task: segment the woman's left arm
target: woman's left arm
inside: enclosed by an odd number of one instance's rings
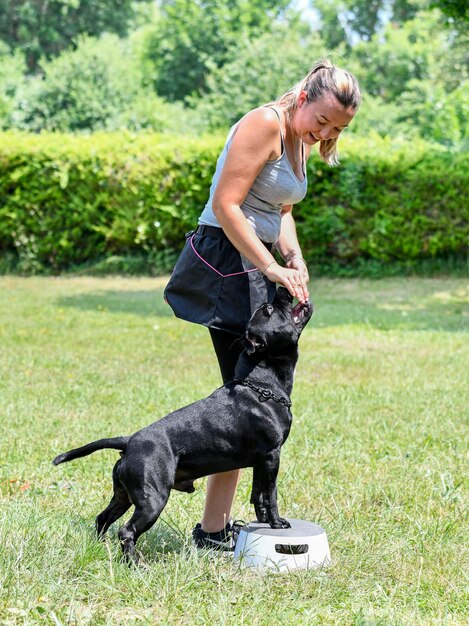
[[[287,205],[282,208],[281,217],[281,227],[280,234],[276,246],[278,251],[284,260],[287,268],[294,269],[301,271],[304,275],[306,281],[309,281],[308,268],[302,254],[300,245],[298,241],[295,223],[292,213],[292,205]]]

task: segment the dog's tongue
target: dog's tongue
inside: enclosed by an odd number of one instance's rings
[[[295,322],[298,322],[302,313],[303,309],[306,305],[299,302],[293,307],[292,311],[292,315]]]

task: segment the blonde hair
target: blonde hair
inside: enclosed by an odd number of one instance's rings
[[[303,90],[307,93],[307,102],[313,102],[330,92],[344,108],[354,110],[358,109],[361,99],[360,90],[356,78],[348,72],[335,66],[327,59],[322,59],[314,65],[306,77],[277,99],[274,103],[283,107],[290,118],[298,105],[298,97]],[[337,165],[339,161],[337,147],[337,138],[333,139],[321,140],[319,151],[321,159],[329,165]]]

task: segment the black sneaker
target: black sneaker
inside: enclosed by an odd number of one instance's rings
[[[206,532],[202,530],[200,522],[198,523],[192,532],[193,542],[197,548],[206,548],[218,551],[230,553],[234,553],[236,543],[240,530],[244,526],[244,522],[239,520],[235,521],[230,520],[223,530],[216,532]]]

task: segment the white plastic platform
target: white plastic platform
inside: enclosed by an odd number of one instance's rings
[[[307,569],[329,565],[331,561],[330,552],[327,537],[323,528],[318,525],[308,521],[295,519],[288,519],[291,525],[290,529],[273,529],[267,524],[254,521],[244,526],[241,530],[235,546],[234,559],[239,559],[242,565],[262,569],[274,569],[278,571],[290,571],[300,569]]]

